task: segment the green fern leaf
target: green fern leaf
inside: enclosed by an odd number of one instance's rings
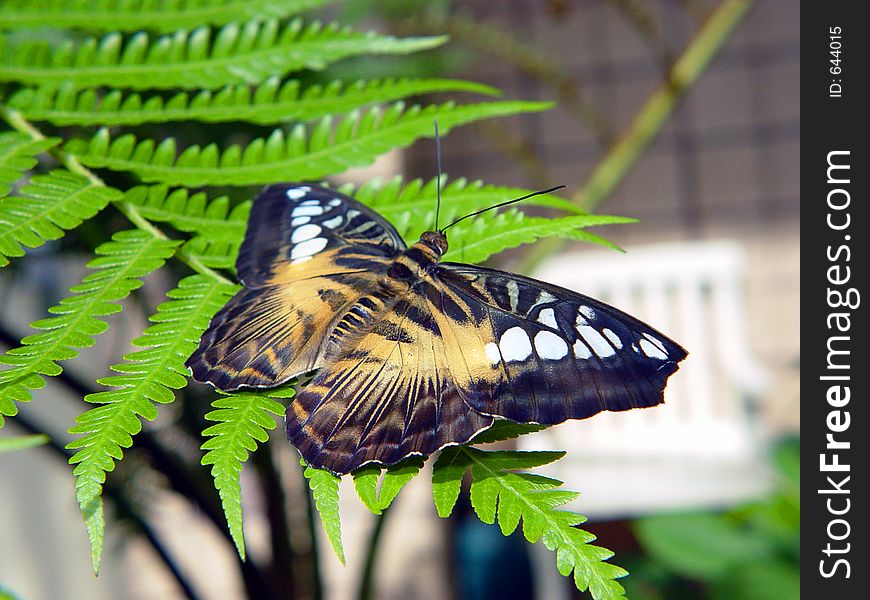
[[[560,458],[564,452],[484,451],[465,446],[446,449],[436,463],[433,475],[433,488],[437,483],[439,496],[435,498],[439,513],[443,517],[451,511],[467,466],[472,470],[471,503],[476,513],[483,522],[491,524],[497,521],[503,534],[508,536],[522,523],[524,536],[531,544],[541,540],[547,548],[556,552],[557,569],[566,577],[573,571],[575,585],[581,592],[588,589],[596,600],[624,598],[624,589],[614,580],[627,574],[620,567],[604,562],[613,555],[611,551],[590,544],[595,536],[575,527],[586,520],[582,515],[557,509],[577,497],[577,493],[556,489],[562,485],[558,480],[526,473],[518,473],[513,471],[538,467]]]
[[[50,174],[34,176],[30,184],[22,189],[20,196],[9,196],[0,200],[0,268],[9,263],[7,257],[18,257],[24,254],[23,247],[33,248],[43,245],[45,241],[59,239],[68,230],[73,229],[100,212],[108,203],[121,197],[120,191],[90,181],[85,177],[62,170],[54,170]]]
[[[6,196],[12,188],[12,184],[18,181],[24,173],[37,164],[37,155],[44,152],[57,144],[60,140],[56,138],[38,140],[26,135],[15,132],[2,132],[0,136],[0,197]]]
[[[385,469],[378,465],[373,464],[364,466],[353,472],[353,481],[359,497],[365,506],[373,513],[380,514],[390,506],[404,486],[414,478],[422,468],[425,459],[418,456],[411,456],[400,462]],[[384,471],[382,479],[380,473]]]
[[[433,467],[432,481],[433,487],[433,498],[439,517],[446,518],[451,514],[460,494],[463,476],[471,463],[470,457],[457,445],[443,449]]]
[[[258,444],[268,441],[268,431],[276,427],[275,415],[284,415],[284,406],[269,396],[285,398],[293,396],[293,388],[288,386],[280,390],[258,393],[244,393],[222,396],[211,405],[217,410],[206,414],[205,418],[219,423],[204,430],[202,435],[211,437],[201,447],[208,451],[202,458],[202,465],[211,465],[216,488],[219,492],[223,509],[226,516],[230,532],[240,556],[244,561],[246,554],[243,534],[240,473],[249,453],[255,450]]]
[[[593,243],[616,249],[620,249],[615,244],[598,236],[585,231],[581,228],[599,225],[635,222],[635,219],[623,217],[603,215],[580,215],[555,218],[529,217],[516,209],[494,215],[484,215],[464,222],[451,229],[451,245],[444,259],[470,263],[481,262],[493,254],[509,248],[532,242],[547,236],[554,236]]]
[[[299,460],[304,469],[303,475],[308,481],[314,500],[316,508],[321,518],[321,522],[328,539],[336,555],[341,563],[345,565],[345,557],[341,537],[341,531],[339,509],[339,488],[340,478],[325,470],[313,468],[306,465],[304,460]]]
[[[24,338],[20,347],[10,350],[0,358],[0,363],[10,367],[0,371],[0,415],[13,416],[17,411],[11,401],[26,402],[31,399],[31,390],[45,386],[43,376],[54,376],[62,371],[59,361],[71,359],[77,355],[76,349],[92,346],[94,337],[104,332],[108,327],[106,322],[98,318],[122,310],[118,302],[142,285],[141,278],[160,267],[174,252],[178,242],[158,239],[139,231],[116,232],[111,241],[96,248],[97,257],[87,265],[95,271],[84,278],[82,283],[71,288],[73,294],[48,311],[58,316],[33,322],[32,326],[42,332]]]
[[[203,185],[252,185],[286,181],[314,179],[352,167],[370,164],[377,156],[397,147],[404,147],[421,137],[431,137],[433,120],[437,119],[444,133],[453,127],[485,118],[543,110],[550,107],[550,103],[513,101],[465,105],[458,106],[452,103],[424,108],[413,106],[406,110],[404,103],[398,102],[385,112],[375,109],[353,114],[334,127],[332,118],[322,119],[308,134],[302,124],[294,127],[287,138],[281,129],[276,129],[268,139],[258,138],[243,150],[238,146],[230,146],[221,154],[215,145],[188,147],[176,160],[174,139],[170,138],[156,146],[153,140],[138,141],[130,134],[111,140],[107,130],[103,129],[89,141],[71,140],[65,147],[86,165],[133,172],[146,181],[193,187]]]
[[[312,121],[330,115],[344,114],[367,105],[390,102],[408,97],[440,92],[469,92],[497,96],[498,90],[481,84],[452,79],[393,79],[357,82],[352,84],[334,81],[327,85],[312,85],[302,90],[299,80],[289,80],[282,85],[279,77],[270,77],[254,89],[247,85],[231,85],[214,92],[206,89],[195,93],[180,92],[165,101],[161,95],[147,95],[112,90],[105,94],[94,88],[78,90],[75,85],[67,84],[61,87],[25,88],[12,95],[7,103],[31,121],[48,121],[56,125],[96,125],[109,126],[184,121],[222,122],[241,121],[264,125],[296,121]]]
[[[53,27],[95,31],[130,31],[147,30],[166,32],[193,28],[203,24],[220,25],[243,19],[285,18],[306,10],[326,4],[334,0],[213,0],[209,2],[194,0],[176,0],[172,2],[157,2],[141,0],[6,0],[0,6],[0,22],[6,28]]]
[[[447,40],[443,37],[398,38],[354,31],[332,24],[325,26],[316,21],[304,27],[302,19],[295,19],[282,28],[277,20],[226,25],[216,31],[208,27],[200,27],[189,33],[183,30],[151,40],[147,33],[139,32],[126,39],[115,31],[99,39],[91,36],[76,44],[66,43],[57,47],[46,41],[22,41],[14,44],[7,38],[0,38],[0,81],[15,81],[38,86],[58,86],[65,84],[81,88],[104,86],[138,89],[213,89],[232,84],[258,84],[270,77],[304,69],[321,70],[345,57],[366,54],[406,54],[438,46]]]
[[[231,207],[229,197],[221,196],[210,201],[204,192],[192,193],[183,187],[170,192],[168,187],[163,185],[139,186],[132,188],[125,193],[124,200],[136,206],[139,214],[150,221],[168,223],[178,231],[206,236],[212,241],[220,241],[240,243],[244,235],[245,227],[251,205],[250,200]]]
[[[237,288],[196,274],[183,280],[167,295],[169,300],[161,304],[149,320],[153,323],[133,344],[143,349],[126,354],[124,363],[113,365],[111,369],[121,374],[100,378],[97,383],[115,388],[91,394],[85,397],[86,402],[101,405],[79,415],[69,433],[81,435],[66,446],[77,451],[70,459],[76,479],[76,497],[85,520],[91,544],[93,568],[98,573],[101,557],[104,527],[101,495],[107,472],[114,469],[114,461],[122,459],[123,449],[132,445],[132,437],[141,430],[141,418],[153,420],[157,413],[153,403],[168,403],[174,400],[173,390],[186,386],[188,373],[184,361],[194,350],[211,317],[227,300]],[[121,237],[127,245],[152,246],[148,253],[154,262],[173,251],[177,243],[155,240],[140,232],[126,232]],[[117,234],[113,243],[121,243]]]
[[[475,445],[503,441],[516,438],[522,435],[541,431],[549,427],[548,425],[533,424],[525,423],[519,423],[504,419],[497,419],[489,428],[482,431],[475,436],[470,443]]]

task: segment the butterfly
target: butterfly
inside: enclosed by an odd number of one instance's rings
[[[312,380],[296,394],[286,411],[286,434],[308,465],[344,475],[370,462],[392,465],[412,455],[427,456],[447,446],[465,443],[499,418],[525,423],[552,424],[608,412],[661,404],[666,383],[687,353],[680,346],[646,324],[606,304],[558,286],[496,269],[439,261],[449,247],[444,230],[428,231],[409,248],[392,225],[367,206],[334,190],[307,183],[270,185],[255,198],[235,267],[243,287],[216,313],[187,364],[195,379],[225,391],[274,386],[316,370]]]

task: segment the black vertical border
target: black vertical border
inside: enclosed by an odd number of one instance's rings
[[[867,241],[870,231],[867,208],[870,173],[866,140],[870,133],[870,72],[870,23],[858,14],[864,3],[839,0],[832,2],[817,1],[801,3],[801,275],[802,388],[801,399],[802,459],[801,497],[802,515],[801,540],[802,595],[807,598],[865,598],[870,567],[867,563],[868,472],[866,467],[869,442],[867,378],[870,374],[870,348],[865,315],[870,298],[866,287]],[[848,151],[849,184],[828,183],[828,154],[833,151]],[[834,371],[828,368],[828,338],[836,335],[849,337],[834,344],[851,352],[838,360],[851,368]],[[856,308],[829,306],[828,292],[838,289],[844,293],[853,287],[862,295]],[[832,73],[831,28],[841,27],[840,73]],[[831,385],[849,386],[851,400],[843,406],[832,406],[827,399]],[[833,211],[828,204],[828,194],[839,187],[849,193],[848,208]],[[837,453],[840,464],[849,464],[849,472],[822,471],[821,455],[830,464]],[[838,321],[840,325],[850,324],[848,333],[828,328],[831,313],[849,313],[849,318]],[[834,450],[827,448],[829,432],[837,441],[850,443],[849,449]],[[828,224],[829,212],[835,225],[842,225],[848,212],[850,227],[837,231]],[[822,380],[823,375],[848,375],[849,381]],[[844,278],[848,266],[850,281],[835,286],[829,278]],[[834,204],[842,205],[847,197],[841,192],[833,193]],[[841,97],[830,97],[833,83],[842,85]],[[838,486],[849,493],[822,493]],[[842,429],[848,417],[846,431],[832,432],[829,425]],[[846,564],[834,565],[838,558],[848,561],[848,578]],[[834,550],[849,550],[843,553],[827,552],[829,543]],[[840,516],[830,511],[840,511],[850,509]],[[842,163],[845,153],[836,157]]]

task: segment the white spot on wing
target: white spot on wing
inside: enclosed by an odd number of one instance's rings
[[[546,325],[554,329],[559,329],[555,317],[554,310],[551,308],[546,308],[540,312],[537,320],[541,323]]]
[[[579,359],[586,359],[591,358],[592,354],[588,347],[579,339],[574,342],[573,349],[575,357]]]
[[[319,206],[321,203],[321,201],[316,199],[310,199],[312,200],[307,200],[300,203],[299,202],[299,206]]]
[[[330,229],[334,229],[338,227],[342,224],[343,220],[340,215],[327,220],[322,222],[322,225]]]
[[[667,359],[667,354],[655,345],[646,339],[642,339],[640,342],[640,347],[644,354],[651,358],[663,360]]]
[[[291,220],[291,227],[296,227],[303,224],[308,223],[312,218],[308,216],[303,216],[301,217],[296,217]]]
[[[331,207],[336,207],[341,205],[342,201],[341,200],[337,198],[332,198],[327,204]]]
[[[312,189],[308,186],[303,186],[301,187],[288,189],[286,192],[286,196],[291,200],[296,201],[308,194]]]
[[[564,340],[556,334],[549,331],[540,331],[535,337],[534,341],[536,351],[541,358],[555,360],[563,358],[569,351],[568,346]]]
[[[579,307],[579,313],[588,319],[591,320],[595,319],[596,314],[594,310],[590,307],[583,305]]]
[[[514,280],[509,280],[506,287],[508,292],[509,298],[510,307],[511,311],[516,311],[518,305],[519,291],[518,285]]]
[[[296,259],[307,256],[309,257],[323,250],[328,243],[326,239],[321,237],[318,237],[301,242],[292,248],[290,259]]]
[[[501,361],[501,354],[497,345],[492,342],[490,342],[485,345],[485,351],[486,355],[490,362],[493,367],[497,366]]]
[[[601,358],[604,358],[615,354],[615,349],[597,330],[590,326],[585,325],[578,327],[578,331],[585,341],[591,348],[594,353]]]
[[[643,333],[644,337],[646,338],[661,350],[662,353],[667,353],[666,349],[662,341],[648,333]]]
[[[321,216],[324,212],[324,208],[318,205],[316,206],[301,206],[301,205],[294,208],[291,213],[291,217],[314,216]]]
[[[525,331],[518,327],[512,327],[505,332],[502,336],[499,343],[499,349],[503,358],[506,362],[513,361],[521,361],[525,360],[531,355],[532,351],[531,341]]]
[[[322,230],[318,225],[310,224],[305,224],[295,229],[291,236],[291,243],[297,244],[318,236]]]
[[[613,331],[608,328],[605,328],[601,331],[604,335],[611,343],[616,349],[621,349],[623,346],[621,339]]]

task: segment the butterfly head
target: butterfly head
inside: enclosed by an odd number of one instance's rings
[[[435,255],[433,257],[436,261],[448,251],[448,244],[446,236],[442,231],[427,231],[422,234],[419,243],[429,250]]]

